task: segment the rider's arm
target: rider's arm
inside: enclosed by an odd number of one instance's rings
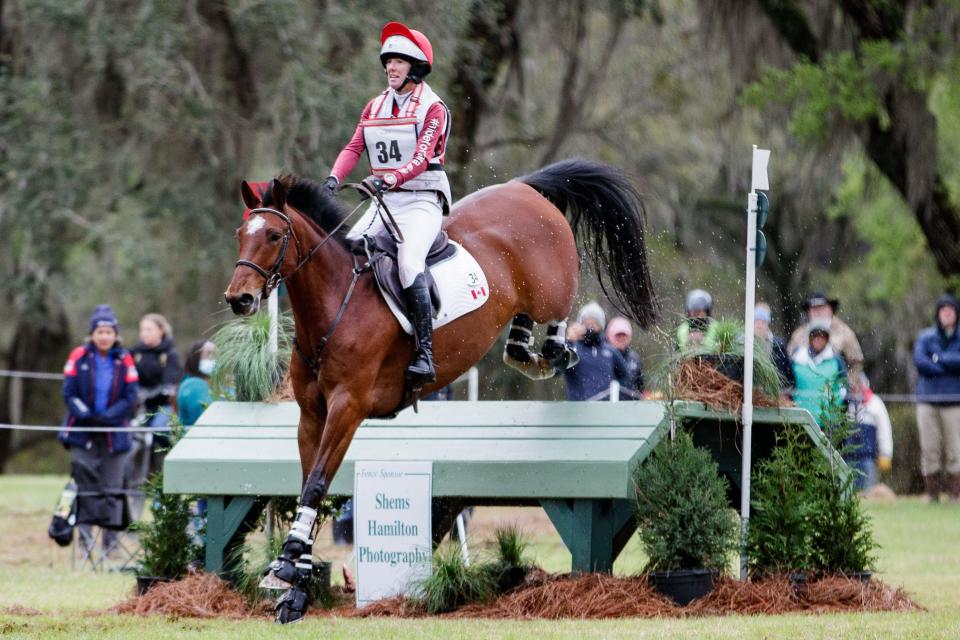
[[[441,102],[436,102],[429,109],[424,121],[424,126],[418,139],[416,152],[410,161],[391,173],[397,178],[395,185],[391,183],[391,187],[401,185],[405,182],[416,177],[426,170],[429,163],[446,144],[444,137],[446,132],[447,114],[446,109]]]
[[[362,121],[369,118],[373,99],[366,106],[363,111],[360,120],[353,135],[350,140],[338,156],[331,170],[330,175],[336,178],[339,183],[343,183],[346,178],[353,169],[361,156],[365,150],[365,144],[363,132]]]

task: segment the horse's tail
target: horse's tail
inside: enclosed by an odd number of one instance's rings
[[[623,173],[613,167],[589,160],[575,158],[557,162],[518,179],[542,194],[567,215],[575,236],[582,241],[598,275],[602,290],[617,308],[644,328],[652,326],[659,316],[659,304],[653,292],[644,239],[645,212],[640,194]],[[604,273],[609,277],[611,287],[605,282]]]

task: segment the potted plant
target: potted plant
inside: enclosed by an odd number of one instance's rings
[[[192,514],[191,501],[188,497],[162,492],[163,480],[162,472],[157,472],[145,484],[145,502],[152,506],[152,520],[133,524],[130,528],[137,532],[143,557],[136,571],[138,591],[143,596],[156,582],[171,581],[181,578],[187,573],[189,564],[199,557],[201,548],[194,543],[188,529]]]
[[[778,444],[771,456],[757,464],[751,479],[751,511],[747,540],[748,567],[751,577],[769,577],[775,575],[786,575],[798,590],[802,589],[813,566],[813,547],[818,506],[813,481],[816,469],[812,447],[796,432],[790,431],[778,438]]]
[[[813,567],[820,573],[831,575],[842,575],[870,581],[875,565],[877,545],[873,537],[870,520],[864,511],[855,489],[855,472],[839,459],[821,457],[816,460],[815,471],[809,483],[814,505],[812,522],[813,536]],[[835,450],[845,454],[854,427],[851,418],[842,403],[834,402],[832,389],[828,387],[826,408],[821,415],[820,421]]]
[[[710,404],[711,396],[718,408],[731,410],[730,402],[736,403],[742,392],[736,393],[729,381],[734,381],[742,385],[744,377],[744,333],[742,323],[715,318],[710,333],[710,340],[702,343],[688,345],[673,354],[660,370],[657,377],[663,381],[662,387],[669,389],[675,398],[699,400]],[[781,395],[782,381],[770,353],[756,340],[753,352],[753,388],[775,402]],[[715,371],[721,375],[710,375]],[[719,391],[721,397],[716,397]]]
[[[708,451],[695,447],[690,436],[682,430],[677,432],[675,441],[664,439],[649,458],[635,470],[633,477],[637,499],[636,513],[641,543],[649,558],[646,570],[653,585],[657,590],[682,605],[711,592],[715,576],[727,567],[729,554],[737,549],[738,522],[726,499],[727,483]]]

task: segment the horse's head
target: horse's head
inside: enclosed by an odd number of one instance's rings
[[[291,216],[285,209],[287,198],[287,185],[281,179],[273,179],[262,196],[258,196],[245,180],[241,185],[241,194],[244,202],[250,210],[250,215],[236,231],[239,247],[238,258],[230,284],[224,294],[234,313],[238,315],[251,315],[259,309],[260,302],[279,284],[283,277],[296,269],[299,247],[293,248],[290,241],[299,242],[293,233]]]

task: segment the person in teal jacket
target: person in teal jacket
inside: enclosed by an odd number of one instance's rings
[[[796,383],[794,399],[797,406],[808,410],[823,428],[825,419],[845,410],[847,390],[847,369],[843,360],[833,349],[829,343],[830,335],[830,322],[817,319],[810,322],[808,345],[795,350],[791,358]]]
[[[198,340],[191,345],[190,352],[185,363],[185,376],[180,383],[176,396],[176,404],[178,416],[182,425],[186,427],[193,426],[201,415],[211,403],[213,399],[210,391],[209,378],[215,365],[214,353],[215,348],[212,342],[205,340]]]

